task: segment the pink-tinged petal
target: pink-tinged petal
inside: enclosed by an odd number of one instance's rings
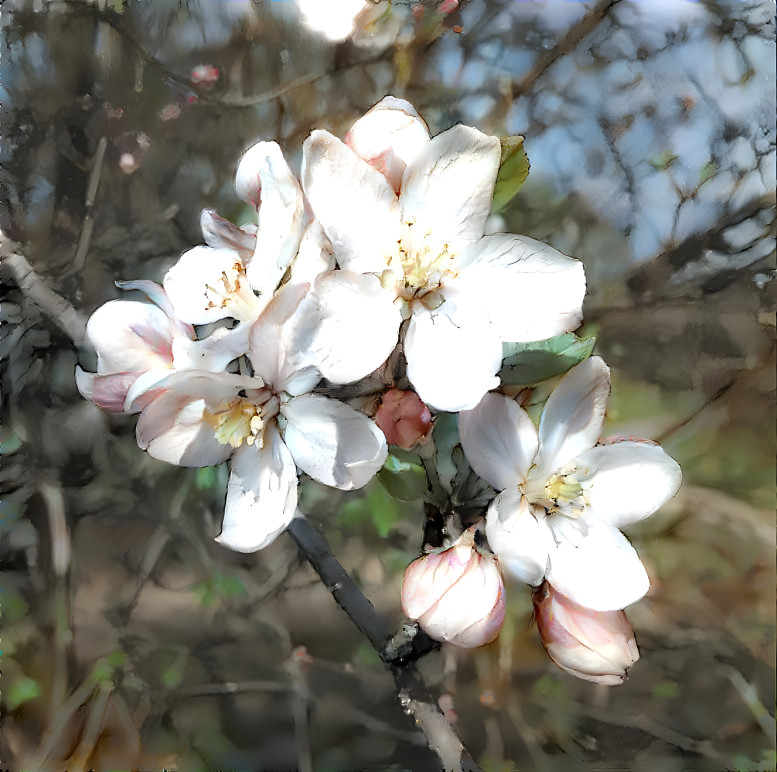
[[[255,445],[242,445],[230,459],[230,474],[222,532],[215,541],[230,549],[245,553],[257,551],[269,545],[278,535],[284,531],[293,518],[297,503],[297,472],[292,458],[273,423],[265,429],[263,447]]]
[[[537,478],[546,479],[565,464],[595,445],[600,436],[610,389],[610,370],[600,357],[591,357],[569,371],[561,380],[552,393],[545,406],[539,425],[540,449],[537,464],[539,468]]]
[[[284,433],[284,439],[298,467],[318,481],[330,486],[346,490],[362,487],[376,474],[387,458],[388,450],[384,436],[373,420],[346,404],[319,395],[305,394],[288,401],[281,409],[287,423]]]
[[[138,409],[138,403],[144,404],[148,402],[150,392],[169,392],[175,396],[193,399],[202,399],[213,405],[236,398],[240,390],[259,389],[265,384],[261,379],[231,373],[188,370],[174,372],[168,371],[150,371],[141,375],[132,385],[127,394],[124,408],[125,412],[133,412]]]
[[[384,434],[389,445],[396,445],[405,449],[410,449],[427,438],[432,428],[431,415],[429,408],[413,391],[392,388],[384,392],[375,416],[375,421]]]
[[[297,180],[291,172],[277,143],[273,142],[259,142],[246,152],[239,163],[236,176],[236,189],[241,197],[254,203],[258,208],[258,224],[254,254],[247,266],[247,275],[252,288],[260,293],[270,295],[276,289],[297,251],[304,228],[304,206],[302,192]]]
[[[304,189],[314,213],[331,242],[337,262],[342,268],[363,273],[374,272],[379,273],[386,269],[390,260],[397,255],[400,230],[398,201],[394,191],[383,175],[360,158],[347,146],[326,131],[315,130],[304,144],[302,177]]]
[[[77,366],[76,371],[76,383],[80,393],[83,397],[92,401],[97,406],[110,412],[119,413],[124,412],[124,404],[128,390],[139,377],[139,373],[122,373],[100,376],[85,372]]]
[[[621,527],[648,517],[676,494],[681,484],[682,472],[678,463],[664,452],[659,445],[628,441],[623,441],[593,448],[580,454],[576,460],[577,468],[574,476],[583,487],[587,513],[615,527]]]
[[[458,125],[435,137],[424,146],[420,153],[405,171],[400,200],[402,211],[402,222],[410,225],[411,242],[416,249],[421,247],[422,240],[429,234],[435,245],[452,244],[477,240],[483,236],[485,223],[490,210],[494,186],[501,158],[501,148],[499,140],[469,127]]]
[[[125,291],[130,291],[134,290],[142,292],[168,316],[172,319],[174,314],[172,305],[163,287],[157,283],[147,280],[131,280],[129,281],[116,281],[115,285],[119,288]]]
[[[376,276],[341,270],[320,275],[314,284],[310,299],[314,306],[309,312],[315,325],[310,330],[310,339],[306,346],[313,356],[313,360],[322,375],[334,383],[348,383],[361,379],[379,367],[391,353],[397,344],[401,315],[393,290],[385,290]]]
[[[475,408],[459,413],[459,434],[461,443],[468,461],[477,474],[487,481],[499,491],[526,481],[529,469],[537,452],[538,442],[537,431],[527,413],[512,399],[501,394],[487,393]]]
[[[204,400],[164,391],[144,408],[138,420],[136,434],[139,447],[155,458],[178,466],[203,467],[220,463],[227,459],[234,449],[230,445],[218,443],[213,428],[206,420]]]
[[[151,369],[170,366],[172,362],[172,324],[164,312],[154,305],[142,302],[117,300],[106,303],[92,314],[87,323],[87,335],[98,355],[98,375],[129,372],[142,372]]]
[[[211,209],[203,209],[201,213],[200,224],[204,239],[207,245],[215,249],[232,249],[244,263],[250,259],[254,253],[256,245],[256,226],[244,229],[237,226]]]
[[[459,304],[455,298],[447,298],[437,309],[429,310],[418,303],[414,304],[404,344],[408,377],[422,400],[436,409],[452,412],[471,409],[476,406],[486,392],[500,385],[496,374],[501,367],[502,349],[500,339],[483,311],[476,307]]]
[[[544,577],[548,561],[548,556],[554,545],[552,534],[544,521],[544,514],[539,514],[539,519],[534,515],[535,511],[526,498],[516,487],[510,487],[494,499],[489,508],[486,521],[486,533],[489,545],[497,555],[504,570],[519,580],[531,585],[538,585]]]
[[[472,296],[473,302],[486,302],[489,315],[504,341],[534,341],[546,339],[577,328],[582,320],[582,305],[586,287],[584,268],[580,261],[566,256],[546,244],[526,237],[509,234],[497,234],[485,237],[465,250],[462,261],[466,266],[456,281],[456,286]]]
[[[412,163],[430,139],[428,128],[411,104],[404,100],[387,96],[367,112],[363,117],[356,121],[345,137],[345,143],[360,157],[384,175],[395,191],[399,191],[405,167]]]
[[[230,249],[215,249],[205,246],[198,246],[184,253],[164,277],[163,284],[178,317],[191,324],[206,324],[230,317],[246,322],[253,322],[261,309],[259,301],[252,291],[238,253]]]
[[[546,578],[555,588],[574,602],[597,611],[607,611],[621,609],[643,597],[648,591],[650,584],[646,571],[632,545],[618,529],[607,524],[593,519],[578,523],[579,532],[574,539],[558,535],[556,548],[551,550]],[[551,529],[556,530],[553,520],[564,516],[556,515],[551,517]]]

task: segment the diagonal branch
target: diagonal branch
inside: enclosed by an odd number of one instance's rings
[[[423,733],[427,744],[437,755],[445,769],[457,772],[478,772],[479,768],[428,692],[416,668],[416,659],[439,645],[422,632],[408,626],[390,641],[389,630],[372,605],[333,554],[324,536],[299,511],[288,527],[288,532],[334,598],[370,643],[394,677],[400,702],[405,711],[414,716],[416,724]]]

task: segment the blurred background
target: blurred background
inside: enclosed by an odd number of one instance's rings
[[[226,486],[226,468],[180,469],[155,461],[137,449],[133,417],[105,415],[79,397],[73,375],[76,363],[94,370],[94,354],[69,335],[97,306],[120,295],[114,280],[160,279],[182,251],[201,242],[198,213],[206,206],[241,224],[252,218],[231,187],[240,152],[258,139],[277,139],[297,172],[302,142],[313,127],[339,134],[386,93],[410,99],[435,134],[459,121],[495,135],[524,134],[532,173],[503,214],[507,230],[541,239],[585,262],[589,285],[583,330],[614,370],[606,433],[657,439],[684,467],[684,485],[675,500],[628,532],[653,578],[650,594],[628,610],[642,655],[625,684],[611,690],[573,679],[547,660],[533,625],[528,587],[508,586],[508,617],[498,641],[478,651],[431,651],[419,665],[432,693],[482,769],[774,770],[774,707],[775,191],[774,3],[745,0],[461,0],[275,0],[6,0],[2,7],[0,227],[30,265],[11,259],[2,274],[2,460],[3,766],[13,769],[436,769],[439,762],[397,700],[393,679],[285,535],[261,553],[240,556],[216,545]],[[375,479],[364,491],[345,494],[307,485],[302,500],[311,520],[323,526],[335,553],[393,629],[400,627],[399,591],[403,569],[420,551],[424,508],[394,500]],[[77,310],[51,306],[50,288]]]

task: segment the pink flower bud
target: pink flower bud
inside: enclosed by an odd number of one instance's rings
[[[210,86],[217,82],[219,78],[219,70],[214,66],[205,64],[201,64],[193,68],[190,75],[190,81],[194,84],[208,86]]]
[[[448,549],[422,556],[409,565],[404,574],[401,598],[403,612],[411,619],[417,620],[424,631],[433,639],[467,648],[485,645],[496,638],[504,620],[505,608],[503,584],[494,556],[490,554],[483,555],[474,546],[475,525],[469,529]]]
[[[627,676],[627,670],[640,657],[631,626],[623,610],[597,611],[578,605],[545,582],[533,595],[535,616],[544,648],[550,657],[558,666],[581,679],[610,686],[621,684]]]
[[[378,409],[375,418],[377,424],[384,434],[389,444],[408,449],[426,438],[431,428],[431,416],[428,406],[412,391],[405,391],[394,388],[384,393],[381,404]]]

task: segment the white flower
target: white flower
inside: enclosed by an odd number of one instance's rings
[[[609,392],[609,370],[601,358],[592,357],[569,371],[549,397],[537,431],[525,411],[512,400],[500,394],[487,394],[476,408],[459,415],[461,444],[473,469],[500,492],[489,507],[486,531],[490,546],[499,556],[501,565],[523,581],[537,586],[545,577],[554,588],[578,604],[599,611],[618,610],[641,598],[649,589],[649,579],[633,547],[618,529],[651,515],[677,492],[681,481],[681,467],[656,444],[628,441],[597,446]]]
[[[486,391],[497,386],[503,341],[537,341],[575,328],[580,323],[585,284],[582,264],[533,239],[507,234],[483,236],[501,156],[500,141],[460,124],[432,139],[411,104],[388,97],[355,124],[344,143],[325,131],[314,131],[304,145],[302,179],[306,196],[331,243],[340,269],[328,282],[317,281],[313,294],[328,311],[322,314],[321,346],[330,346],[330,355],[324,365],[323,376],[338,382],[358,379],[380,365],[395,345],[401,318],[410,318],[404,345],[409,377],[422,400],[441,410],[455,411],[474,407]],[[371,300],[348,305],[344,297],[369,294]],[[348,357],[331,350],[332,345],[349,351]],[[342,328],[337,336],[330,335],[329,325]],[[346,372],[338,366],[348,360]]]
[[[199,246],[187,251],[167,273],[163,284],[178,317],[191,324],[204,324],[232,317],[248,327],[267,305],[298,253],[305,229],[303,196],[299,184],[286,163],[276,142],[259,142],[247,150],[240,160],[234,185],[239,196],[256,207],[258,223],[239,228],[209,210],[202,212],[201,227],[208,246]],[[327,270],[332,264],[323,259],[318,270]],[[325,253],[328,245],[320,243],[318,257]]]
[[[182,466],[207,466],[230,458],[230,473],[223,529],[218,541],[231,549],[247,552],[263,548],[288,526],[297,506],[297,468],[318,481],[345,490],[363,487],[382,466],[388,453],[383,433],[370,418],[345,404],[311,392],[321,378],[316,362],[299,343],[318,322],[308,306],[302,304],[308,285],[287,285],[277,292],[251,328],[247,355],[254,371],[254,377],[198,371],[177,372],[148,386],[156,395],[142,412],[137,425],[137,443],[154,457]],[[130,407],[145,397],[144,384],[136,385],[126,397]]]
[[[126,412],[125,402],[129,388],[139,380],[148,386],[170,375],[171,371],[186,369],[222,370],[238,353],[231,347],[235,342],[231,331],[220,330],[205,341],[196,340],[193,328],[176,317],[164,289],[150,281],[132,281],[117,283],[124,290],[138,290],[146,294],[155,304],[134,301],[116,300],[104,304],[92,314],[87,324],[87,336],[98,356],[96,375],[76,367],[76,380],[80,393],[100,407],[113,412]]]

